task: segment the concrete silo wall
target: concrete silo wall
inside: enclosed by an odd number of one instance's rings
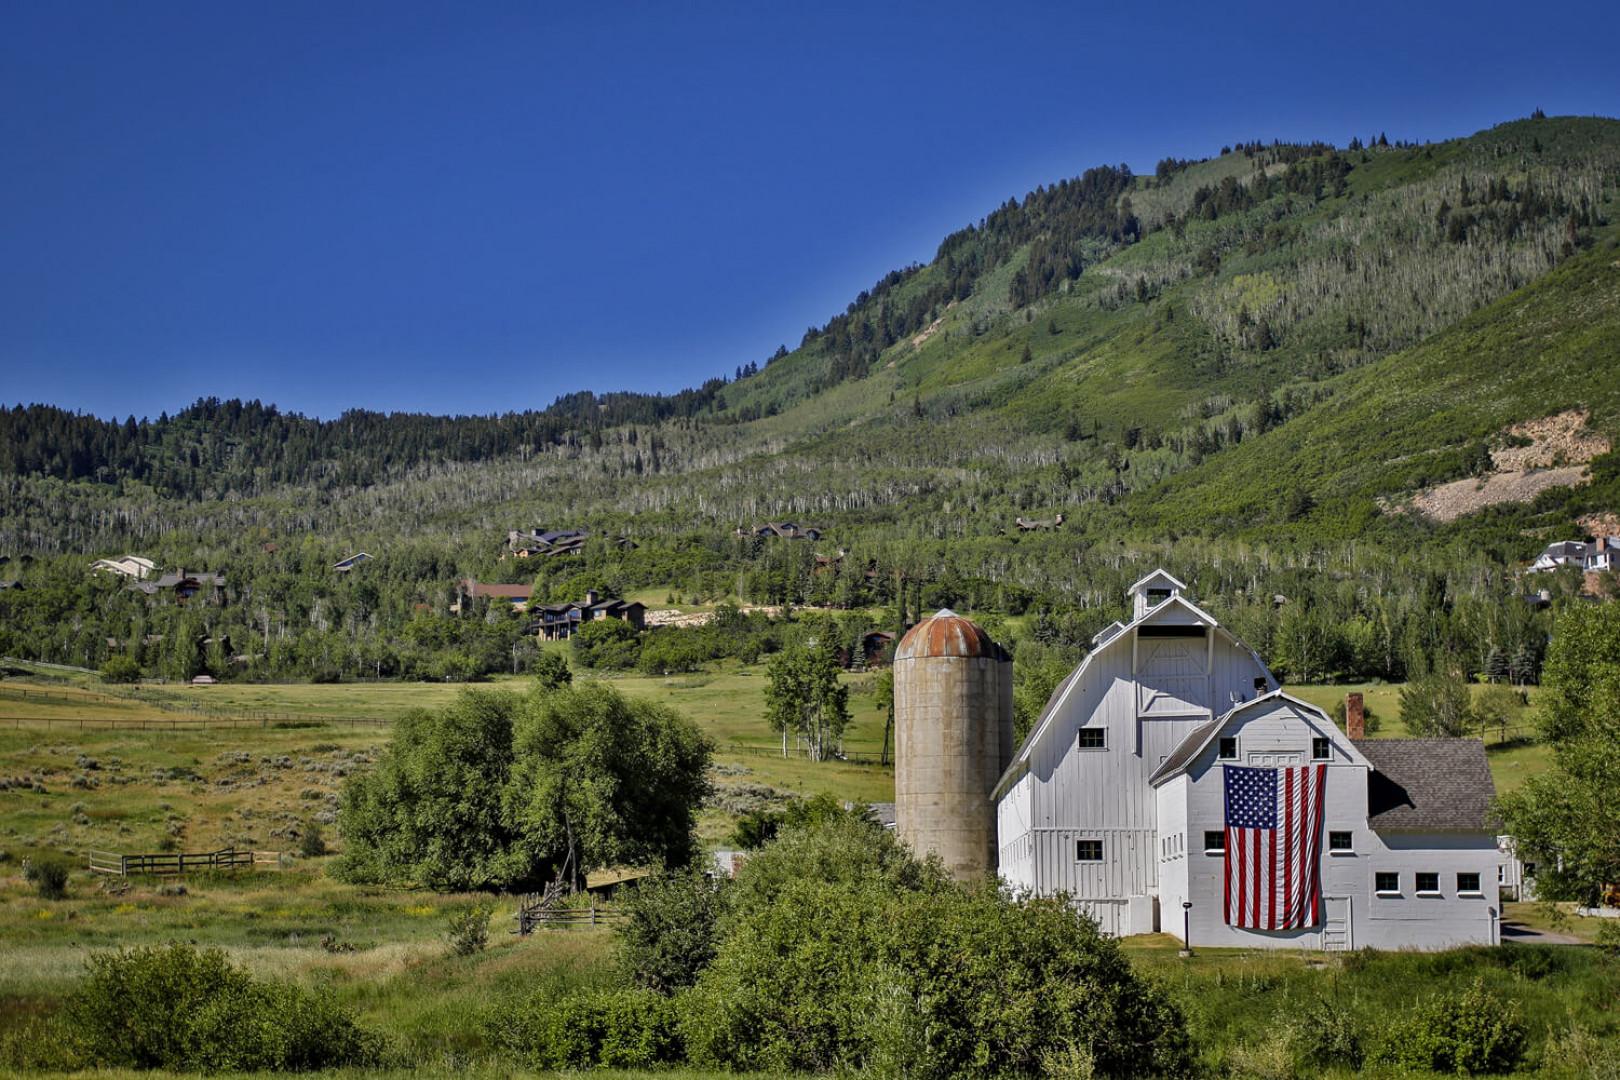
[[[919,855],[938,853],[953,876],[964,880],[994,875],[996,864],[995,810],[990,794],[1012,754],[1012,664],[995,658],[942,656],[895,661],[896,753],[896,826],[898,834]]]

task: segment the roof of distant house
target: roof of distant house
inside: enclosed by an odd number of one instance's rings
[[[534,589],[531,585],[511,584],[489,584],[468,580],[462,583],[464,590],[474,597],[484,597],[527,600],[531,598]]]

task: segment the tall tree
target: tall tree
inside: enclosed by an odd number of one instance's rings
[[[849,721],[848,688],[840,684],[836,648],[831,634],[822,633],[785,649],[768,664],[768,684],[766,690],[767,718],[773,730],[780,732],[785,757],[790,734],[806,741],[812,761],[821,761],[841,744],[842,734]]]

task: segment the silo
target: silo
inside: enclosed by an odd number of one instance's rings
[[[918,855],[938,854],[953,877],[963,880],[992,876],[996,868],[996,812],[990,796],[1012,753],[1012,667],[1009,655],[976,624],[946,609],[914,626],[901,640],[894,657],[896,756],[896,829]]]

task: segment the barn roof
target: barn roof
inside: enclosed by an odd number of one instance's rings
[[[1483,743],[1476,739],[1450,738],[1357,740],[1352,744],[1369,759],[1375,771],[1369,776],[1369,825],[1376,830],[1409,831],[1477,831],[1493,828],[1490,807],[1495,791]]]
[[[1180,594],[1176,593],[1118,630],[1087,653],[1078,666],[1055,688],[1030,732],[1016,750],[1011,763],[999,779],[992,795],[992,799],[999,799],[1010,784],[1020,775],[1027,764],[1032,748],[1044,738],[1054,714],[1095,657],[1125,641],[1128,632],[1144,625],[1164,621],[1176,612],[1208,627],[1213,633],[1224,636],[1236,647],[1247,651],[1269,676],[1269,669],[1255,652],[1232,632],[1222,627],[1216,619]],[[1158,575],[1168,578],[1161,570],[1144,578],[1144,582]]]

